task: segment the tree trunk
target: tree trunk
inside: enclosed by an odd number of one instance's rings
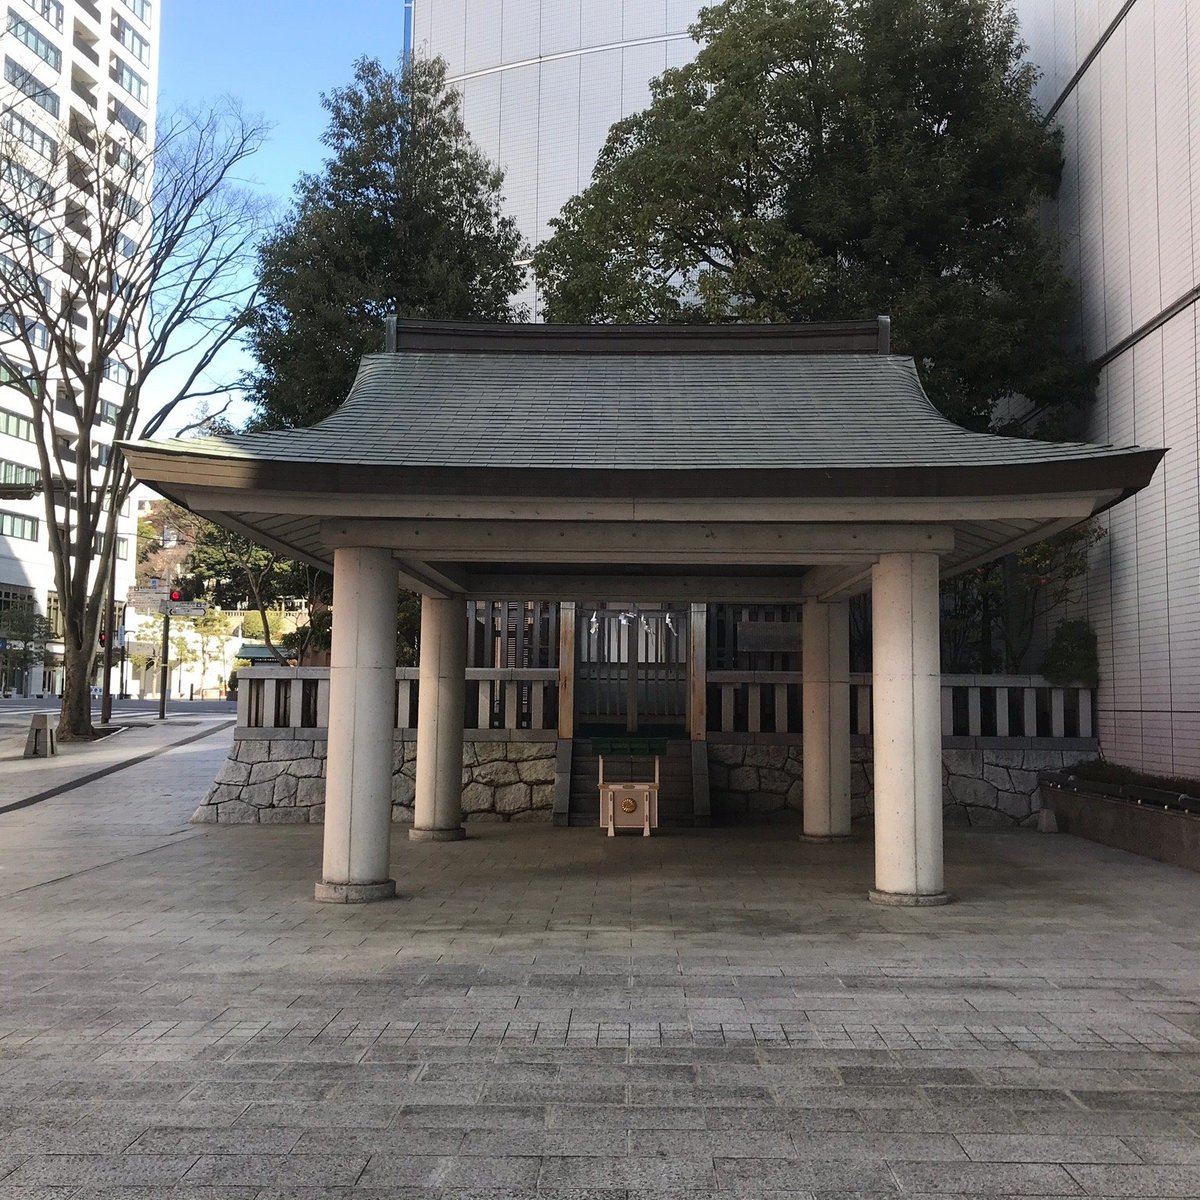
[[[89,740],[95,737],[91,716],[91,677],[92,655],[75,646],[68,637],[64,647],[64,682],[58,734],[59,740]]]

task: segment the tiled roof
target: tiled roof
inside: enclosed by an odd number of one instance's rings
[[[965,431],[939,414],[925,396],[911,358],[876,354],[559,354],[555,355],[408,351],[365,356],[349,398],[331,417],[309,429],[152,444],[154,449],[258,461],[461,468],[559,468],[604,470],[803,469],[1033,465],[1128,454],[1130,448],[1016,439]]]

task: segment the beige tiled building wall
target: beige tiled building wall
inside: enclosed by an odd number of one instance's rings
[[[686,32],[705,0],[415,0],[413,43],[418,53],[445,57],[451,77],[462,94],[465,120],[476,143],[505,170],[507,206],[532,246],[549,234],[548,223],[566,201],[588,183],[595,160],[612,123],[648,105],[650,81],[668,68],[688,62],[697,48]],[[538,301],[535,283],[521,299],[533,311]]]
[[[1103,367],[1086,435],[1094,440],[1170,446],[1171,452],[1150,488],[1102,519],[1109,533],[1094,555],[1079,607],[1098,631],[1101,661],[1100,732],[1107,757],[1158,772],[1200,775],[1200,463],[1198,445],[1196,308],[1200,259],[1200,4],[1179,0],[1016,0],[1031,59],[1044,71],[1038,93],[1041,108],[1064,129],[1066,172],[1054,215],[1068,267],[1080,284],[1074,336]],[[506,169],[508,205],[532,243],[542,239],[563,202],[585,185],[610,124],[647,104],[650,78],[692,56],[696,45],[685,34],[702,0],[416,0],[414,42],[418,51],[443,55],[463,95],[467,125],[483,149]]]
[[[1200,776],[1200,468],[1198,464],[1197,313],[1200,279],[1200,5],[1185,0],[1020,0],[1017,6],[1031,59],[1041,68],[1040,106],[1063,131],[1066,166],[1061,194],[1053,214],[1068,268],[1079,282],[1075,333],[1089,358],[1101,365],[1096,402],[1085,430],[1091,440],[1166,446],[1171,450],[1150,487],[1103,518],[1109,534],[1095,551],[1080,608],[1098,631],[1100,650],[1099,732],[1106,757],[1156,772]]]

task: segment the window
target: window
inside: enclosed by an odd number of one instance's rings
[[[108,187],[108,204],[130,220],[139,220],[143,211],[143,205],[129,193],[113,184]],[[116,278],[114,275],[113,292],[114,296],[120,294]]]
[[[126,366],[115,359],[106,359],[103,368],[103,374],[106,379],[124,386],[129,384],[131,377],[131,370]]]
[[[132,258],[138,254],[140,248],[138,242],[124,234],[117,234],[115,240],[115,247],[118,254],[126,258]],[[110,317],[110,333],[112,319]]]
[[[149,93],[149,86],[146,80],[133,71],[123,60],[114,55],[110,75],[114,81],[142,104],[146,104]]]
[[[110,102],[110,118],[124,127],[127,131],[140,140],[145,141],[147,128],[146,122],[140,118],[122,102],[113,98]]]
[[[100,404],[100,419],[102,423],[116,424],[120,413],[120,406],[111,402],[105,401]]]
[[[3,116],[3,127],[25,145],[42,157],[52,161],[57,157],[58,147],[57,141],[45,133],[36,125],[10,108]]]
[[[63,5],[59,0],[24,0],[28,6],[57,30],[61,31],[63,27],[64,10]]]
[[[4,409],[0,409],[0,434],[11,436],[30,442],[34,441],[34,427],[32,421],[28,418]]]
[[[132,322],[126,324],[120,338],[121,343],[129,345],[133,344],[135,330]],[[116,313],[109,313],[107,320],[107,330],[110,335],[115,333],[120,323],[121,319]]]
[[[47,206],[53,205],[55,192],[51,184],[31,170],[9,158],[2,158],[0,162],[0,179],[34,200]]]
[[[5,80],[57,119],[60,112],[60,103],[59,98],[48,85],[44,84],[34,75],[12,59],[6,56],[5,61]]]
[[[0,203],[0,233],[9,235],[20,240],[26,241],[41,253],[49,257],[53,257],[54,249],[54,236],[51,231],[33,223],[4,205]]]
[[[46,622],[50,636],[54,638],[61,638],[64,632],[64,628],[61,608],[58,593],[50,590],[47,594],[46,613]]]
[[[10,585],[0,588],[0,628],[10,629],[10,618],[16,617],[23,625],[22,618],[27,618],[33,614],[33,591]]]
[[[61,70],[62,60],[62,53],[56,46],[23,18],[10,8],[8,12],[8,31],[45,62],[55,71]]]
[[[4,460],[0,460],[0,483],[12,486],[27,486],[39,484],[41,478],[40,470]]]
[[[118,17],[116,21],[116,32],[119,43],[135,57],[143,65],[148,64],[149,60],[150,43],[125,19]]]
[[[116,554],[117,558],[123,560],[127,558],[128,554],[128,539],[124,537],[117,537],[116,542]],[[101,552],[103,541],[103,535],[98,532],[93,539],[93,548],[92,553],[93,557],[97,557]]]
[[[151,0],[121,0],[122,4],[145,24],[149,25],[151,17]]]
[[[145,163],[127,148],[111,140],[108,145],[109,163],[118,167],[125,176],[139,182],[144,180],[146,172]]]
[[[38,541],[38,519],[14,513],[0,511],[0,536],[16,538],[23,540]]]
[[[49,334],[47,328],[40,323],[26,318],[23,323],[24,332],[32,346],[44,350],[49,348]],[[0,328],[15,336],[20,336],[20,327],[17,317],[10,312],[0,312]]]
[[[36,395],[40,393],[41,381],[32,373],[28,374],[5,359],[0,358],[0,385],[13,384],[22,384],[27,391],[31,391]],[[33,440],[31,435],[27,440]]]
[[[49,279],[44,276],[36,275],[28,268],[18,263],[7,255],[0,253],[0,271],[6,279],[13,280],[24,289],[30,292],[36,289],[42,296],[45,303],[50,305],[52,297],[52,287]]]

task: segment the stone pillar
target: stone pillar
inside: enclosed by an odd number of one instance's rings
[[[803,617],[803,838],[814,841],[845,840],[851,835],[850,705],[849,676],[849,602],[824,603],[810,600],[804,604]]]
[[[419,690],[414,825],[408,836],[415,841],[448,841],[461,839],[466,835],[462,825],[462,779],[467,632],[465,603],[459,598],[439,599],[423,595],[421,603]]]
[[[883,554],[872,570],[873,622],[873,702],[875,799],[875,887],[869,898],[880,904],[919,906],[947,903],[950,898],[943,890],[943,859],[938,558],[933,553]]]
[[[330,702],[322,880],[316,886],[316,899],[333,902],[364,902],[389,898],[395,894],[395,882],[389,876],[396,667],[395,648],[399,573],[389,549],[336,548],[334,560],[334,612],[329,689]]]

